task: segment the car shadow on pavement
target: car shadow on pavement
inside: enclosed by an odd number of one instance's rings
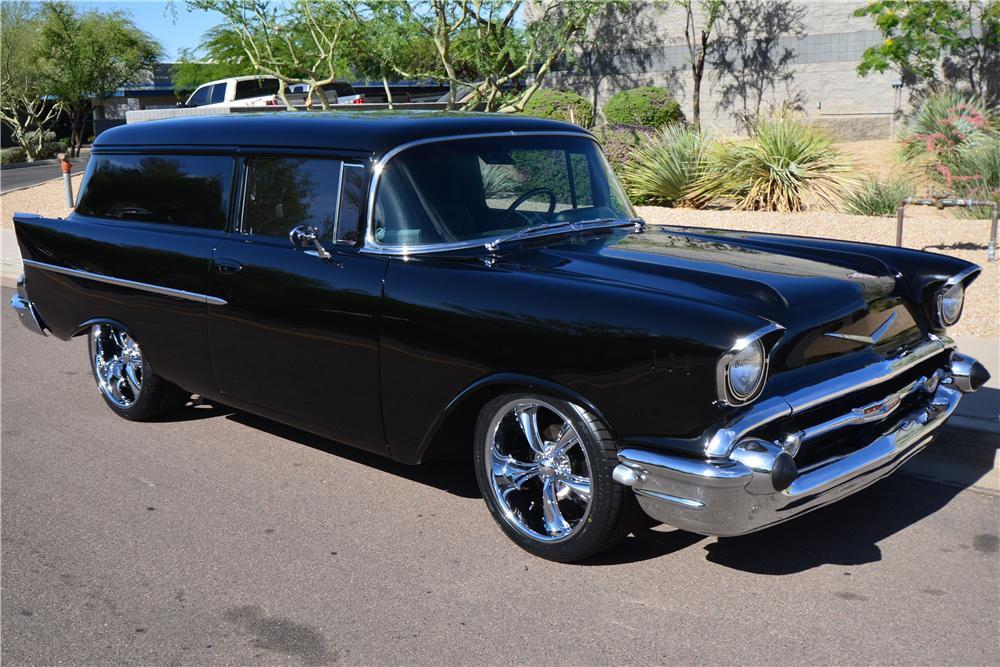
[[[758,574],[780,575],[797,573],[825,565],[853,566],[879,561],[882,557],[879,542],[933,514],[949,503],[962,488],[929,482],[910,477],[892,477],[829,506],[759,532],[737,537],[714,538],[662,527],[637,531],[617,547],[588,561],[587,565],[610,565],[642,561],[672,554],[703,541],[707,561],[737,570]],[[941,544],[943,550],[960,546]]]
[[[231,415],[235,410],[220,403],[206,401],[194,395],[183,407],[150,421],[158,423],[169,423],[194,421]]]

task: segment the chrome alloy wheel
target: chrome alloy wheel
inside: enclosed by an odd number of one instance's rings
[[[559,542],[572,537],[588,521],[591,505],[592,469],[587,452],[575,427],[568,417],[551,405],[533,397],[510,401],[496,412],[487,431],[490,442],[483,443],[490,448],[484,461],[493,496],[505,521],[527,537],[543,542]]]
[[[126,331],[107,324],[93,325],[90,338],[91,355],[94,372],[100,390],[104,396],[116,406],[127,409],[133,405],[142,391],[143,367],[141,351],[138,345]]]

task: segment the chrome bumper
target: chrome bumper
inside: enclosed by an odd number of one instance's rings
[[[45,335],[45,327],[33,303],[28,299],[24,282],[23,274],[18,280],[16,293],[12,296],[10,304],[17,314],[22,324],[30,330],[41,335]]]
[[[963,392],[974,391],[990,376],[976,360],[953,352],[945,365],[928,377],[922,377],[880,401],[857,408],[840,417],[796,433],[781,441],[768,441],[753,437],[753,427],[742,431],[724,456],[698,459],[627,447],[619,452],[620,464],[613,470],[613,479],[632,488],[643,510],[653,518],[678,528],[706,535],[729,536],[753,532],[839,500],[888,475],[932,441],[934,432],[955,411]],[[835,429],[873,421],[884,422],[883,435],[849,453],[797,470],[793,458],[804,441]],[[920,392],[916,406],[898,419],[892,414],[907,396]],[[788,403],[788,414],[798,412],[796,403]],[[942,342],[935,353],[940,353],[946,344]],[[924,359],[928,359],[931,351],[924,350]],[[809,400],[810,408],[818,403]]]

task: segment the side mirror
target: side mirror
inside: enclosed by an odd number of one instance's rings
[[[319,239],[319,231],[316,227],[309,225],[300,225],[289,231],[289,240],[295,248],[306,248],[311,246],[319,257],[326,259],[331,257],[330,253],[323,247]]]

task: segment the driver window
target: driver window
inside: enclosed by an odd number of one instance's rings
[[[326,244],[332,240],[337,208],[338,187],[340,175],[340,161],[328,159],[257,157],[249,160],[243,218],[243,231],[249,234],[286,239],[293,228],[300,225],[311,225],[319,229],[319,239]]]
[[[593,206],[593,197],[586,155],[559,150],[510,150],[509,161],[491,163],[480,158],[479,163],[486,206],[495,210],[506,210],[517,203],[517,210],[545,213],[551,209],[554,213],[585,206]]]

